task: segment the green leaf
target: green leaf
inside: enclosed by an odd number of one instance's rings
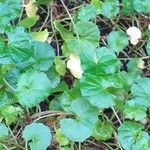
[[[82,6],[78,13],[78,19],[82,21],[88,21],[96,17],[97,13],[97,12],[96,8],[92,5],[85,5],[87,6]]]
[[[102,122],[103,121],[98,121],[95,126],[93,134],[94,138],[98,140],[105,140],[103,141],[110,139],[113,133],[114,129],[113,128],[113,124],[110,122],[106,121]]]
[[[7,46],[9,50],[9,54],[14,62],[17,63],[19,63],[27,60],[33,55],[34,51],[33,52],[34,48],[34,45],[31,35],[25,32],[23,27],[17,27],[17,28],[10,32],[8,32],[6,33],[8,37],[9,41],[8,39],[8,46]]]
[[[80,83],[81,92],[83,96],[87,97],[87,98],[92,105],[97,107],[100,108],[109,108],[109,107],[114,105],[115,104],[114,100],[115,96],[108,92],[107,89],[108,88],[112,86],[110,85],[106,85],[109,84],[109,81],[106,81],[105,78],[102,82],[101,79],[101,78],[97,76],[87,74],[85,75],[81,78]],[[114,84],[113,82],[112,84]]]
[[[69,140],[63,135],[61,130],[59,129],[57,130],[56,131],[56,135],[55,133],[56,139],[56,141],[60,144],[58,145],[65,146],[69,145]]]
[[[118,135],[119,141],[120,141],[122,145],[125,150],[135,150],[135,147],[137,147],[137,149],[136,150],[140,150],[142,149],[138,148],[144,146],[145,147],[144,145],[148,145],[150,137],[149,138],[148,132],[147,134],[144,130],[143,132],[143,126],[141,124],[134,122],[127,121],[125,122],[119,127],[118,131]],[[146,150],[145,148],[144,150]]]
[[[53,0],[43,0],[45,1],[41,0],[37,0],[37,2],[36,3],[40,5],[46,5],[47,7],[48,4],[53,2]]]
[[[146,113],[147,109],[145,106],[141,105],[136,102],[136,99],[132,99],[134,100],[127,101],[124,107],[124,110],[125,118],[133,119],[133,117],[136,121],[144,119],[147,115]]]
[[[70,110],[75,114],[76,118],[77,119],[62,119],[60,122],[61,130],[64,135],[71,140],[79,142],[82,142],[87,138],[91,136],[94,128],[94,126],[98,119],[97,114],[98,116],[98,110],[90,104],[87,100],[83,99],[79,99],[71,102]]]
[[[60,22],[59,20],[55,20],[53,23],[55,28],[58,30],[61,36],[64,40],[69,40],[74,38],[72,33],[67,30]]]
[[[41,42],[35,41],[34,48],[34,54],[32,56],[29,60],[22,63],[20,63],[16,66],[21,70],[26,70],[34,68],[34,69],[42,71],[46,71],[52,67],[55,55],[54,50],[48,43],[44,42],[45,43]]]
[[[119,15],[119,1],[117,0],[105,0],[102,5],[101,14],[107,18],[113,18],[117,16],[118,13]]]
[[[71,40],[67,40],[65,43],[65,47],[63,48],[63,52],[66,53],[67,52],[67,54],[73,53],[78,55],[87,50],[91,50],[95,49],[94,43],[93,45],[91,42],[90,42],[86,40],[77,39],[73,39]],[[67,50],[66,49],[67,47]]]
[[[24,128],[22,135],[23,133],[22,137],[24,138],[26,142],[29,142],[29,147],[30,145],[31,150],[46,150],[49,145],[51,140],[52,140],[52,137],[51,130],[49,129],[50,128],[41,123],[33,123],[31,124],[26,126],[25,129]]]
[[[5,124],[1,123],[0,124],[0,139],[3,139],[9,135],[8,130],[8,129]]]
[[[18,86],[16,91],[17,91],[16,95],[18,99],[20,104],[24,107],[26,107],[30,108],[34,106],[35,106],[42,101],[49,95],[52,90],[52,85],[50,81],[47,77],[45,73],[40,72],[36,71],[29,71],[21,75],[20,80],[19,78]]]
[[[9,104],[10,104],[11,101],[10,100],[6,93],[2,91],[0,91],[0,110],[5,106]]]
[[[87,51],[82,52],[82,54],[80,56],[81,60],[81,64],[84,71],[94,75],[102,74],[102,75],[114,73],[120,69],[120,63],[117,58],[114,52],[113,52],[107,48],[106,47],[102,47],[97,49],[96,48],[90,49],[85,50]]]
[[[129,15],[133,13],[134,12],[134,8],[133,3],[134,0],[129,0],[131,1],[127,0],[122,0],[122,7],[121,11],[123,15]]]
[[[79,23],[78,21],[74,27],[74,32],[79,35],[80,35],[80,38],[84,40],[86,40],[96,45],[100,44],[99,43],[100,37],[100,32],[98,28],[94,23],[87,21],[79,21]]]
[[[143,13],[147,14],[150,13],[150,1],[148,0],[134,0],[133,5],[134,3],[134,9],[139,13]]]
[[[39,42],[35,42],[35,51],[33,56],[34,60],[34,62],[32,66],[33,67],[36,69],[43,71],[47,71],[48,69],[52,67],[54,60],[55,54],[54,50],[51,45],[50,45],[47,43]]]
[[[82,97],[79,87],[80,86],[73,86],[75,87],[69,90],[67,90],[59,97],[61,98],[59,98],[61,103],[61,107],[67,112],[71,112],[70,109],[71,102],[74,100],[79,99]]]
[[[37,41],[43,42],[47,42],[46,41],[49,35],[49,33],[47,29],[45,29],[45,30],[37,32],[32,32],[31,34],[33,39]]]
[[[134,98],[138,99],[138,103],[140,103],[145,106],[148,107],[150,106],[150,89],[149,87],[150,83],[150,79],[148,78],[142,78],[140,79],[135,82],[134,83],[131,88],[131,92],[134,97]]]
[[[4,77],[7,82],[7,84],[8,82],[10,86],[11,85],[15,90],[17,87],[18,79],[19,79],[21,74],[19,69],[15,67],[9,70],[5,73]]]
[[[0,117],[5,119],[8,125],[9,124],[13,123],[17,121],[19,120],[17,120],[19,116],[20,118],[23,113],[23,111],[20,107],[16,107],[11,105],[10,106],[6,106],[1,109],[0,112]]]
[[[60,121],[60,123],[61,129],[64,135],[68,138],[73,141],[79,142],[83,142],[84,141],[92,135],[92,130],[90,126],[84,122],[72,119],[64,119]]]
[[[21,11],[21,0],[14,0],[16,1],[12,0],[1,0],[0,3],[0,27],[1,25],[0,33],[3,33],[5,28],[12,19],[14,19],[19,16],[19,15]]]
[[[109,48],[115,52],[119,52],[123,50],[129,43],[128,41],[128,37],[121,31],[113,31],[108,35],[107,40]]]
[[[27,17],[23,19],[19,22],[19,25],[23,26],[25,28],[30,28],[35,25],[37,21],[39,18],[39,16],[35,16],[31,17]]]
[[[96,10],[97,10],[97,14],[101,14],[101,11],[103,2],[99,0],[91,0],[91,5],[95,6]]]
[[[96,122],[98,118],[97,117],[98,113],[98,109],[90,104],[85,98],[80,98],[80,101],[79,99],[75,100],[72,101],[70,106],[70,110],[76,115],[78,120],[82,120],[86,122],[86,121],[90,124],[92,124]]]
[[[0,37],[0,64],[12,64],[13,62],[9,53],[9,51],[7,47],[5,45],[4,39]]]
[[[55,65],[55,67],[56,71],[60,74],[58,75],[64,76],[66,72],[66,66],[65,61],[59,58],[60,57],[55,57],[54,61]]]

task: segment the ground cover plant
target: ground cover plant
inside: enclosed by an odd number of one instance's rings
[[[64,0],[0,0],[0,150],[104,150],[150,150],[150,57],[150,0]]]

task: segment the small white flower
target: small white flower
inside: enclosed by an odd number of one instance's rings
[[[81,67],[81,62],[79,56],[72,54],[70,54],[69,59],[67,62],[67,67],[70,71],[74,77],[80,79],[82,77],[83,71]]]
[[[139,28],[132,26],[133,27],[129,27],[126,32],[128,32],[126,33],[130,36],[130,40],[131,44],[136,45],[139,41],[140,37],[141,39],[142,34]]]
[[[148,28],[150,31],[150,25],[149,23]]]

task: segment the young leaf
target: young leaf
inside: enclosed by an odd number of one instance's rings
[[[21,75],[21,76],[18,83],[17,91],[16,95],[18,99],[20,104],[24,107],[26,107],[30,108],[34,106],[35,106],[42,101],[49,95],[52,90],[52,85],[50,81],[47,77],[45,73],[40,72],[36,71],[29,71],[25,73]]]
[[[47,29],[45,29],[45,30],[37,32],[32,32],[31,34],[33,39],[41,42],[46,42],[47,39],[49,35],[49,33]]]
[[[147,146],[150,141],[150,139],[149,134],[144,131],[143,130],[143,126],[140,124],[135,122],[127,121],[125,122],[119,127],[118,131],[118,135],[119,141],[120,141],[122,145],[125,150],[134,150],[136,146],[138,148],[135,150],[141,150],[140,147],[145,147],[146,144]],[[146,147],[147,149],[149,148],[147,147]],[[144,150],[146,150],[145,148]]]
[[[136,102],[136,99],[132,99],[134,100],[127,101],[124,107],[124,113],[126,118],[133,119],[133,117],[136,121],[144,119],[147,115],[146,113],[147,109],[145,106],[141,105]]]
[[[19,25],[23,26],[25,28],[30,28],[35,25],[35,24],[39,18],[39,16],[35,16],[31,17],[27,17],[23,19],[19,22]]]
[[[114,130],[113,127],[112,123],[107,121],[103,122],[102,121],[98,121],[95,126],[93,134],[93,137],[98,140],[105,140],[103,141],[110,139],[112,135]]]
[[[128,38],[123,32],[119,31],[113,31],[108,35],[107,40],[109,48],[115,52],[120,52],[121,51],[129,44],[128,39]]]
[[[78,19],[82,21],[88,21],[96,17],[97,13],[97,12],[96,8],[92,5],[85,5],[87,6],[82,6],[80,10],[79,11],[78,15]]]
[[[53,23],[55,28],[59,31],[60,34],[64,41],[65,40],[69,40],[74,38],[73,34],[66,29],[60,22],[59,20],[55,20]]]
[[[8,130],[8,129],[5,124],[1,123],[0,124],[0,139],[2,139],[8,136],[9,135]]]
[[[56,141],[60,144],[58,145],[65,146],[69,145],[69,140],[63,135],[61,130],[59,128],[57,131],[56,129],[56,133],[55,137],[56,135]]]
[[[149,107],[150,105],[150,89],[149,87],[150,83],[150,79],[148,78],[142,78],[138,80],[132,85],[131,90],[131,92],[134,97],[135,98],[139,99],[138,102],[138,104],[141,100],[141,104],[147,107]]]
[[[79,23],[78,21],[74,27],[74,32],[79,35],[80,35],[81,39],[86,40],[96,45],[98,45],[100,38],[100,32],[98,28],[94,23],[87,21],[79,21]]]
[[[30,0],[28,4],[25,6],[25,10],[28,17],[35,17],[38,10],[38,8],[36,4],[36,0]]]
[[[55,57],[54,61],[55,65],[55,68],[58,73],[62,76],[64,76],[66,72],[66,66],[65,61],[59,58],[60,57]]]
[[[49,129],[50,128],[41,123],[33,123],[31,124],[26,126],[24,130],[23,129],[22,137],[26,140],[24,141],[29,142],[29,147],[30,145],[31,150],[46,150],[50,143],[52,139],[52,137],[51,130]]]
[[[97,76],[87,74],[85,75],[81,78],[80,83],[81,92],[83,96],[87,97],[87,98],[92,105],[97,107],[100,108],[109,108],[109,107],[114,105],[115,104],[114,100],[115,96],[110,93],[105,89],[100,81],[100,78]]]
[[[23,111],[20,107],[16,107],[11,105],[10,106],[6,106],[1,109],[0,112],[0,117],[5,119],[8,125],[9,124],[10,124],[16,121],[17,121],[18,115],[20,118],[23,113]]]
[[[97,10],[97,14],[101,14],[101,11],[103,2],[99,0],[91,0],[91,5],[95,6],[96,10]]]

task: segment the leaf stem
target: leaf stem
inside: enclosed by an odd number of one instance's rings
[[[3,78],[4,83],[13,91],[15,92],[16,90],[7,82],[5,78]]]
[[[74,27],[75,27],[75,24],[71,15],[63,1],[64,0],[60,0],[68,15]],[[80,39],[78,34],[76,34],[78,39]]]
[[[115,107],[111,107],[120,125],[122,124],[122,123],[115,109],[113,108]]]

